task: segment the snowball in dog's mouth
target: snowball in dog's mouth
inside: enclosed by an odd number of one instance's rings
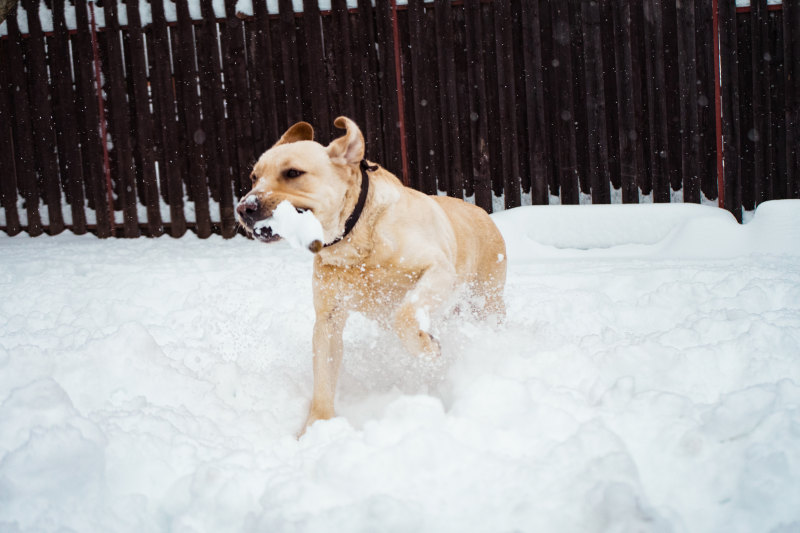
[[[254,237],[262,242],[269,243],[285,238],[292,247],[306,249],[316,253],[322,248],[323,238],[323,230],[319,221],[310,209],[293,206],[289,201],[284,200],[275,209],[272,216],[254,223],[252,230]]]

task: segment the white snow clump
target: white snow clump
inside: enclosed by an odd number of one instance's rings
[[[287,240],[292,247],[306,249],[315,253],[319,251],[324,243],[324,236],[321,224],[312,211],[295,208],[288,200],[283,200],[275,209],[272,217],[257,222],[254,226],[254,230],[268,227],[276,234]]]

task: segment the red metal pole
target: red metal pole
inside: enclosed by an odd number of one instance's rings
[[[400,49],[398,21],[396,0],[391,1],[392,10],[393,32],[396,80],[399,121],[402,168],[402,181],[404,185],[409,186],[409,181],[405,119],[403,89],[402,86],[402,75]]]
[[[715,94],[716,136],[718,187],[718,206],[724,209],[725,205],[724,198],[723,149],[724,151],[722,130],[721,111],[720,48],[719,30],[718,9],[718,0],[712,0],[713,29],[714,85]]]
[[[94,2],[89,2],[91,19],[91,36],[96,83],[102,145],[104,157],[104,169],[107,192],[110,230],[113,236],[115,225],[113,189],[110,172],[110,165],[107,141],[107,132],[104,105],[102,94],[101,65],[97,40],[94,7]]]

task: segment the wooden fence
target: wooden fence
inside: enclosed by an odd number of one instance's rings
[[[397,7],[389,0],[359,0],[355,9],[342,0],[332,0],[330,10],[321,11],[317,0],[303,0],[303,13],[294,12],[291,0],[278,0],[278,13],[268,13],[265,2],[255,0],[252,14],[235,13],[236,0],[225,0],[225,14],[215,13],[212,0],[199,0],[200,21],[190,16],[199,6],[175,0],[175,20],[168,20],[164,0],[148,0],[152,20],[142,24],[138,2],[74,3],[74,28],[68,27],[64,0],[49,0],[53,29],[43,28],[37,16],[27,17],[27,32],[21,33],[16,13],[7,20],[7,36],[0,38],[0,173],[1,229],[9,233],[95,232],[98,236],[181,235],[191,228],[199,235],[235,235],[234,203],[249,187],[249,169],[259,154],[272,145],[286,127],[299,119],[312,121],[323,144],[336,135],[331,122],[340,113],[354,118],[365,132],[368,158],[378,161],[418,190],[466,198],[488,210],[525,204],[716,200],[724,193],[724,206],[738,217],[764,200],[800,196],[800,0],[768,7],[765,0],[738,11],[733,0],[698,0],[516,0],[412,1]],[[26,13],[37,13],[39,0],[19,0]],[[714,34],[718,27],[720,54],[715,58]],[[93,27],[100,9],[106,26]],[[713,72],[722,72],[718,89]]]

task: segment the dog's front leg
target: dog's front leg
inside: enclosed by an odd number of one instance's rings
[[[343,349],[342,333],[346,319],[346,313],[338,309],[318,311],[314,328],[313,339],[313,366],[314,384],[313,395],[309,412],[305,425],[300,435],[317,420],[325,420],[335,416],[334,405],[334,400],[339,371],[342,359]]]
[[[395,315],[394,322],[394,329],[408,350],[414,355],[433,356],[440,355],[440,346],[430,333],[430,321],[432,314],[438,311],[455,285],[455,272],[452,267],[443,265],[434,265],[426,269],[414,287],[405,296]]]

